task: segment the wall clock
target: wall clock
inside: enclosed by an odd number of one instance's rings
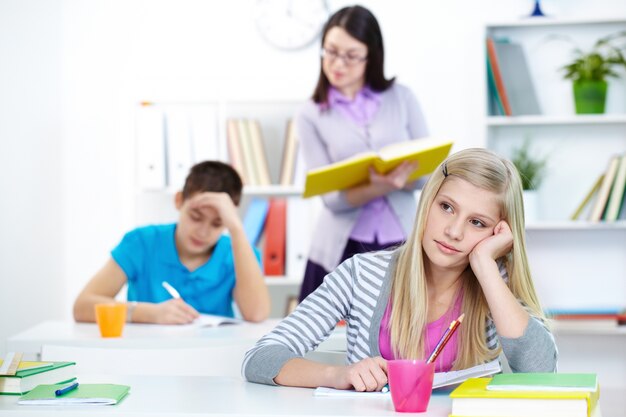
[[[294,50],[306,47],[316,40],[329,16],[328,6],[326,0],[257,0],[255,14],[255,21],[257,28],[263,39],[276,48],[287,50]]]

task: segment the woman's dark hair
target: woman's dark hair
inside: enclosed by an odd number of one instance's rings
[[[365,44],[368,49],[365,74],[365,84],[375,91],[379,92],[384,91],[392,85],[395,78],[388,79],[384,78],[384,50],[382,34],[376,18],[369,10],[361,6],[355,6],[342,8],[331,16],[325,25],[321,42],[322,48],[328,31],[334,27],[339,27],[343,29],[352,37]],[[330,83],[323,71],[322,65],[320,65],[320,73],[317,85],[312,97],[315,103],[324,104],[328,102],[328,91]]]
[[[230,196],[235,205],[239,204],[243,187],[242,180],[234,168],[227,164],[217,161],[205,161],[197,164],[192,167],[186,179],[182,192],[184,201],[198,192],[225,192]]]

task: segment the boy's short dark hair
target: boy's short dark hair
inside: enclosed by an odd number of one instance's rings
[[[218,161],[205,161],[192,166],[185,182],[182,193],[184,201],[199,192],[225,192],[230,196],[235,205],[238,205],[241,199],[243,184],[241,179],[236,170],[229,165]]]

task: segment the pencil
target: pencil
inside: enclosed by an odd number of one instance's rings
[[[426,363],[430,363],[434,362],[458,327],[461,323],[464,317],[464,314],[462,314],[457,319],[452,321],[448,328],[441,337],[439,341],[431,354],[426,362]]]

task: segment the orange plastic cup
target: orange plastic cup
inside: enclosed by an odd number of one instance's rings
[[[95,309],[96,321],[99,327],[101,336],[104,337],[121,337],[126,320],[127,306],[125,303],[105,303],[103,304],[96,304]]]

